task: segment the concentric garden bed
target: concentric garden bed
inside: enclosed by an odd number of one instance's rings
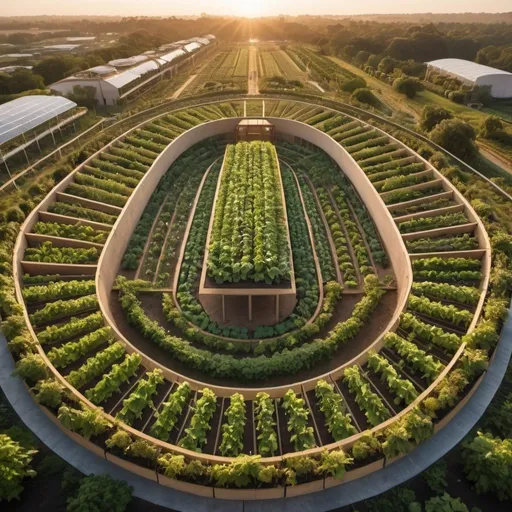
[[[507,301],[487,295],[491,254],[487,234],[472,208],[442,175],[391,136],[341,113],[306,103],[266,100],[267,118],[275,127],[278,154],[297,300],[287,317],[258,329],[213,321],[198,299],[210,221],[218,213],[215,195],[227,144],[232,143],[244,103],[213,103],[158,116],[137,127],[99,151],[62,181],[26,220],[15,247],[14,274],[17,298],[21,305],[3,325],[19,369],[39,404],[76,440],[116,463],[162,484],[204,496],[234,499],[278,498],[313,492],[359,477],[393,462],[448,423],[476,387],[497,341]],[[232,246],[243,253],[248,227],[230,230]],[[247,222],[244,216],[232,213],[229,222]],[[236,193],[247,204],[250,187]],[[380,321],[374,332],[369,328],[377,317]],[[269,287],[278,274],[270,272]]]

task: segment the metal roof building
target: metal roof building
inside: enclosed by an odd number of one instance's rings
[[[496,98],[507,98],[512,97],[512,73],[462,59],[446,58],[428,62],[428,72],[432,71],[441,75],[450,76],[457,78],[463,83],[468,85],[485,86],[490,87],[491,95]]]
[[[137,92],[141,87],[151,83],[158,77],[162,77],[166,74],[171,75],[176,66],[186,57],[194,54],[203,48],[211,45],[211,40],[207,38],[196,38],[192,40],[186,40],[185,44],[173,43],[169,46],[173,49],[168,49],[150,55],[146,54],[120,59],[112,60],[107,64],[94,67],[71,76],[50,85],[50,89],[65,95],[71,94],[75,86],[86,87],[94,87],[96,91],[96,100],[101,105],[115,105],[125,98]]]

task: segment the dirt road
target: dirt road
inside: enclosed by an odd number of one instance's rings
[[[250,46],[249,59],[248,84],[248,95],[259,95],[259,83],[258,68],[257,59],[258,55],[256,46]]]

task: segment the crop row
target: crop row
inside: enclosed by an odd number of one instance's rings
[[[281,192],[281,187],[278,165],[272,145],[267,142],[237,143],[227,148],[214,214],[209,250],[208,269],[209,274],[218,283],[250,280],[271,283],[290,279],[289,250]]]

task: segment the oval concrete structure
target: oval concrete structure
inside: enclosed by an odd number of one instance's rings
[[[148,200],[161,177],[180,154],[194,144],[213,135],[232,132],[240,118],[232,118],[205,123],[178,136],[158,157],[132,194],[116,222],[104,247],[98,266],[96,281],[100,305],[107,322],[113,322],[108,307],[108,297],[120,262],[129,238]],[[340,166],[351,181],[369,210],[386,245],[397,276],[399,299],[395,313],[386,331],[396,326],[399,315],[405,305],[410,288],[412,277],[410,258],[406,251],[402,238],[388,209],[356,162],[339,144],[326,134],[304,123],[278,118],[268,118],[285,134],[294,135],[310,142],[327,152]],[[480,314],[489,278],[490,258],[489,241],[481,222],[467,202],[451,185],[446,179],[426,162],[430,169],[443,184],[443,188],[452,192],[458,203],[463,204],[469,218],[476,224],[481,250],[483,277],[481,284],[481,299],[470,330],[474,326]],[[24,304],[21,289],[21,262],[27,243],[25,235],[38,220],[39,210],[43,211],[72,180],[74,173],[87,163],[86,161],[61,183],[55,187],[40,205],[27,219],[23,226],[15,247],[14,258],[16,292],[19,303]],[[136,437],[150,440],[159,447],[209,462],[225,462],[231,459],[192,452],[156,440],[127,426],[122,426]],[[450,363],[432,385],[409,407],[393,418],[371,430],[378,431],[409,410],[418,402],[427,396],[455,364],[464,350],[463,344]],[[49,361],[41,347],[37,345],[38,350],[55,377],[89,407],[96,408],[80,393],[72,388]],[[310,389],[318,379],[330,375],[326,374],[304,382],[299,382],[295,385],[272,388],[262,388],[276,396],[291,388],[297,390]],[[300,453],[311,455],[325,448],[350,447],[357,439],[357,435],[337,443]],[[330,374],[334,378],[341,376],[345,366],[365,361],[366,354],[362,353],[356,358]],[[205,384],[220,396],[228,396],[241,388],[223,388]],[[37,339],[28,317],[28,312],[24,307],[24,315],[31,335]],[[266,463],[278,463],[283,457],[261,459]],[[147,368],[158,367],[158,363],[144,358]],[[188,378],[171,373],[172,380],[186,380],[192,383]],[[128,351],[134,350],[128,340],[123,339],[122,335],[118,338],[125,343]],[[255,499],[264,495],[251,491],[253,495],[245,499]],[[377,349],[382,341],[380,337],[372,346]],[[250,398],[249,390],[243,389],[244,395]],[[206,386],[198,381],[197,386]],[[236,490],[231,497],[236,499]],[[311,487],[308,492],[318,490]],[[455,412],[463,405],[459,404]],[[298,456],[297,452],[289,456]]]

